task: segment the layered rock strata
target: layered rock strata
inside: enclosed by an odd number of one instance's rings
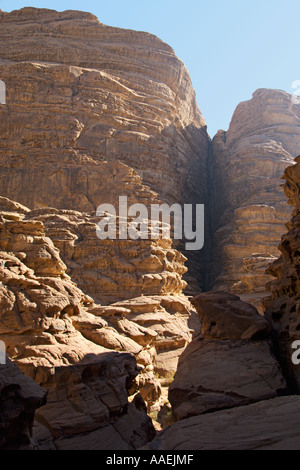
[[[300,157],[297,157],[295,165],[289,167],[285,170],[284,177],[286,181],[284,185],[284,189],[290,205],[294,208],[291,220],[287,225],[288,232],[282,236],[281,242],[279,248],[281,255],[276,261],[269,266],[268,273],[276,278],[267,285],[271,295],[263,300],[266,318],[271,322],[276,333],[276,341],[278,349],[278,354],[290,382],[290,386],[299,393],[300,387],[299,353],[297,353],[300,343],[293,344],[300,341],[300,246]]]
[[[141,448],[154,451],[175,450],[298,450],[300,446],[297,419],[300,403],[299,396],[294,395],[288,396],[292,390],[288,388],[280,367],[274,356],[274,350],[272,346],[273,332],[270,322],[261,316],[253,306],[242,301],[236,295],[218,291],[198,295],[193,301],[203,325],[203,332],[191,342],[180,358],[178,370],[169,391],[169,396],[176,421],[157,436],[152,442]]]
[[[281,177],[285,169],[299,152],[300,131],[299,130],[300,106],[293,103],[291,95],[282,91],[261,89],[255,92],[251,100],[239,104],[234,114],[228,132],[219,131],[213,140],[210,168],[211,188],[210,198],[212,205],[212,232],[214,236],[212,259],[211,286],[215,289],[229,290],[254,304],[262,312],[260,301],[266,294],[265,283],[272,279],[265,272],[268,264],[276,259],[279,254],[277,247],[284,229],[284,225],[289,219],[290,213],[281,188]]]
[[[49,10],[27,8],[11,13],[1,13],[0,75],[6,86],[6,105],[0,105],[0,124],[3,136],[0,147],[2,166],[0,174],[1,195],[16,200],[32,209],[47,207],[92,213],[102,202],[117,201],[119,194],[136,194],[136,171],[143,184],[156,192],[160,201],[168,203],[205,203],[205,247],[200,253],[186,252],[189,273],[184,275],[189,284],[186,292],[191,293],[204,289],[228,289],[255,304],[261,311],[260,300],[264,295],[264,285],[270,279],[265,273],[266,265],[278,256],[277,246],[289,215],[283,195],[279,188],[281,174],[298,152],[299,105],[293,103],[289,94],[280,91],[258,90],[250,101],[240,104],[236,109],[228,132],[220,131],[214,138],[211,152],[205,122],[197,105],[191,81],[186,69],[170,47],[151,34],[104,26],[92,14],[73,11],[60,13]],[[134,202],[147,202],[140,190]],[[120,169],[120,164],[126,165],[127,172]],[[179,245],[180,251],[184,253],[184,245]]]
[[[204,450],[299,450],[300,444],[298,418],[300,407],[300,396],[289,396],[287,397],[280,397],[232,409],[219,411],[178,421],[164,431],[147,446],[147,450],[157,451]]]
[[[1,195],[16,200],[30,208],[51,207],[89,212],[94,211],[99,204],[108,202],[107,188],[117,196],[121,195],[117,174],[120,162],[137,171],[145,184],[158,193],[160,200],[167,203],[207,203],[207,162],[209,142],[205,122],[198,108],[190,77],[184,65],[176,56],[170,47],[151,34],[110,27],[101,24],[93,14],[73,11],[60,13],[49,10],[25,8],[18,11],[0,14],[0,58],[0,76],[6,85],[6,105],[0,106],[0,125],[3,138],[0,148],[2,167],[0,174]],[[108,179],[102,172],[105,162],[113,162]],[[128,191],[132,190],[132,178],[127,174]],[[143,197],[137,201],[145,203]]]
[[[106,194],[106,203],[116,208],[116,216],[114,220],[116,227],[116,239],[99,240],[97,233],[98,225],[101,219],[94,213],[83,213],[78,211],[62,210],[47,208],[33,210],[28,216],[43,223],[45,228],[45,232],[51,239],[60,252],[72,279],[85,293],[89,295],[97,302],[107,304],[120,300],[129,299],[139,295],[181,294],[187,283],[181,277],[187,270],[185,265],[186,259],[179,251],[174,249],[171,238],[164,238],[152,239],[150,231],[150,219],[146,225],[145,239],[120,239],[119,223],[125,223],[118,217],[119,209],[119,197],[117,197],[117,189],[124,196],[128,196],[128,209],[132,204],[144,202],[145,206],[149,207],[149,220],[151,214],[150,205],[159,203],[155,193],[142,184],[138,175],[123,164],[99,163],[99,173],[95,173],[95,180],[102,175],[105,183],[98,185],[99,193]],[[115,179],[110,178],[114,170]]]

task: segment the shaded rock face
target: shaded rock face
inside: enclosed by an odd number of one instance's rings
[[[49,10],[26,8],[12,13],[1,13],[0,77],[6,83],[7,105],[0,107],[0,125],[3,138],[0,150],[2,169],[0,173],[1,195],[16,200],[32,209],[46,207],[92,212],[114,194],[116,199],[120,194],[118,171],[120,162],[128,166],[129,173],[123,176],[122,184],[128,186],[125,196],[134,184],[133,168],[139,175],[143,183],[158,193],[160,200],[167,203],[207,203],[207,159],[210,140],[207,134],[205,122],[196,104],[195,95],[188,72],[169,46],[151,34],[104,26],[92,14],[72,11],[61,13]],[[145,203],[145,199],[140,193],[135,202]],[[103,172],[106,162],[112,162],[108,170]],[[202,275],[197,267],[194,271],[201,280]],[[191,266],[195,265],[192,256]]]
[[[298,417],[300,409],[300,396],[290,396],[288,397],[279,397],[245,406],[189,418],[180,421],[167,428],[145,448],[153,451],[172,450],[292,450],[298,450],[300,446]]]
[[[6,363],[0,365],[0,449],[30,450],[37,448],[37,443],[33,438],[33,433],[32,431],[35,411],[46,403],[46,391],[44,390],[31,379],[26,376],[7,358]]]
[[[131,202],[149,204],[155,200],[168,203],[205,203],[205,246],[200,252],[185,252],[182,244],[175,245],[187,258],[188,273],[182,275],[188,282],[186,293],[194,295],[200,288],[230,290],[259,307],[265,284],[270,278],[265,273],[266,265],[278,256],[277,246],[289,215],[284,197],[278,188],[281,174],[298,151],[298,134],[299,106],[293,105],[290,95],[280,91],[258,90],[252,100],[238,105],[227,133],[219,132],[214,138],[212,148],[187,70],[170,47],[151,34],[104,26],[90,13],[71,11],[60,13],[49,10],[26,8],[12,13],[1,12],[0,76],[6,84],[7,104],[0,106],[0,124],[2,139],[0,150],[1,165],[0,178],[1,195],[18,201],[31,209],[50,207],[93,214],[101,203],[117,204],[119,195],[127,195]],[[82,268],[76,276],[73,262],[66,257],[65,262],[78,283],[82,278]],[[103,294],[120,289],[116,286],[119,280],[109,278]],[[96,294],[94,268],[85,265],[85,270],[90,272],[88,283]],[[132,291],[131,297],[140,294]]]
[[[72,366],[38,370],[40,377],[35,377],[48,391],[47,404],[36,413],[34,432],[37,437],[40,449],[75,450],[79,449],[98,450],[133,450],[143,445],[156,435],[151,420],[144,411],[139,410],[134,403],[128,403],[128,391],[138,371],[132,356],[110,352],[94,356],[90,355],[82,361]]]
[[[249,422],[264,412],[264,406],[249,405],[262,399],[286,408],[283,415],[288,417],[299,405],[274,398],[286,391],[286,384],[270,344],[271,325],[249,304],[244,303],[234,292],[258,305],[265,291],[266,265],[278,255],[277,244],[288,216],[285,202],[278,188],[280,176],[295,154],[299,140],[299,106],[293,105],[290,96],[280,91],[258,90],[250,101],[238,106],[227,134],[220,131],[214,139],[212,149],[187,71],[170,47],[152,35],[107,27],[90,14],[71,11],[62,13],[28,8],[8,14],[0,11],[0,75],[7,85],[6,105],[0,105],[1,146],[0,197],[0,337],[19,368],[48,391],[48,401],[36,414],[34,432],[40,449],[137,449],[154,437],[154,429],[145,411],[151,411],[162,398],[162,385],[169,385],[176,373],[169,395],[175,416],[185,422],[192,416],[229,408],[249,409]],[[209,292],[193,299],[199,316],[183,294],[186,259],[180,244],[174,246],[170,240],[99,240],[96,236],[96,207],[104,202],[117,206],[119,195],[127,196],[129,204],[206,203],[205,252],[189,254],[188,265],[202,287],[215,286],[232,292]],[[290,236],[282,245],[283,259],[288,258],[291,265],[276,262],[268,273],[278,275],[279,282],[274,289],[269,317],[277,328],[282,352],[287,336],[287,322],[290,338],[297,338],[298,286],[298,215],[296,211]],[[292,175],[286,187],[294,204],[299,194],[298,181]],[[31,439],[34,405],[29,417],[20,426]],[[4,423],[5,434],[11,434],[9,415]],[[202,324],[202,334],[192,341]],[[192,292],[193,279],[188,286]]]
[[[286,225],[288,232],[282,238],[279,247],[281,254],[280,258],[270,265],[268,269],[268,273],[276,278],[268,284],[268,288],[271,294],[269,297],[264,298],[265,317],[271,322],[275,331],[279,357],[290,381],[290,385],[298,392],[300,391],[300,374],[299,365],[293,363],[292,356],[296,351],[292,347],[294,342],[300,340],[300,255],[300,157],[296,157],[296,164],[287,168],[284,174],[285,181],[284,189],[290,203],[293,208],[293,213],[290,222]]]
[[[203,293],[193,298],[192,302],[196,309],[197,313],[202,325],[201,334],[210,339],[233,339],[252,340],[262,338],[266,338],[271,332],[271,327],[265,318],[258,316],[256,308],[250,304],[242,301],[238,296],[222,291],[214,291]]]
[[[296,450],[300,448],[298,425],[295,420],[299,406],[299,396],[288,396],[280,397],[275,395],[299,393],[299,366],[292,359],[292,354],[299,359],[292,345],[295,340],[299,350],[299,321],[298,314],[300,286],[299,281],[299,259],[300,157],[296,157],[296,164],[287,168],[284,174],[286,181],[284,189],[294,209],[292,219],[287,225],[288,233],[283,236],[279,248],[282,254],[280,258],[270,265],[267,272],[277,278],[267,285],[272,295],[262,300],[266,317],[261,317],[252,305],[244,303],[235,295],[220,291],[201,294],[192,300],[202,323],[202,333],[189,344],[180,358],[178,370],[169,390],[169,396],[177,422],[169,427],[144,448],[154,450],[263,450]]]
[[[299,152],[300,130],[299,124],[300,114],[300,106],[293,104],[291,95],[282,91],[261,89],[255,92],[251,100],[239,104],[233,116],[228,132],[219,131],[213,140],[210,167],[211,190],[210,195],[212,215],[212,233],[214,234],[210,284],[213,289],[229,290],[254,304],[262,312],[260,301],[266,294],[265,284],[272,279],[265,272],[268,264],[276,259],[279,254],[277,247],[284,229],[284,225],[289,219],[290,213],[280,186],[282,173]]]
[[[219,409],[245,405],[257,401],[274,398],[286,390],[286,384],[279,365],[272,353],[272,347],[269,339],[271,331],[270,325],[257,311],[253,306],[242,301],[236,296],[222,292],[210,292],[196,296],[193,301],[203,325],[202,333],[189,344],[180,358],[177,371],[169,390],[169,398],[175,419],[182,419]]]

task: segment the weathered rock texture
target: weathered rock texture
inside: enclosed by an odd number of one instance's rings
[[[103,426],[111,426],[111,413],[119,418],[125,407],[125,394],[139,391],[149,408],[156,403],[162,391],[155,374],[170,382],[176,370],[178,357],[200,325],[187,298],[182,295],[186,259],[172,244],[171,240],[99,240],[96,235],[96,208],[104,202],[118,208],[119,196],[128,196],[128,204],[193,203],[206,203],[207,183],[206,169],[209,141],[204,120],[198,108],[188,71],[169,46],[150,34],[103,26],[92,14],[71,11],[60,13],[54,11],[26,8],[9,14],[0,12],[0,35],[7,47],[0,46],[0,75],[6,86],[6,105],[0,106],[1,158],[0,184],[3,209],[1,226],[2,286],[1,334],[8,347],[8,353],[25,372],[51,391],[49,404],[41,412],[46,429],[54,429],[45,441],[57,447],[63,437],[71,438],[76,429],[84,429],[91,435]],[[102,362],[109,352],[112,367],[121,352],[120,381],[128,380],[112,385],[112,395],[120,388],[121,397],[114,411],[106,408],[105,417],[89,419],[89,410],[78,404],[80,419],[73,417],[76,392],[60,380],[60,370],[69,375],[71,383],[81,384],[76,367],[81,363]],[[66,421],[74,422],[67,432],[55,424],[56,396],[62,394],[68,411]],[[95,400],[93,387],[89,384],[88,400]],[[130,431],[125,445],[140,446],[141,442],[132,444]],[[124,370],[126,361],[130,364],[130,375]],[[138,375],[135,360],[142,371]],[[54,370],[53,381],[48,370]],[[108,371],[106,380],[112,380]]]
[[[291,95],[282,91],[260,89],[255,92],[251,100],[239,104],[234,114],[228,132],[219,131],[213,140],[210,168],[212,216],[212,231],[214,238],[211,270],[211,286],[215,289],[229,290],[239,295],[245,300],[253,302],[262,311],[259,300],[266,295],[265,283],[272,279],[265,272],[269,263],[279,256],[277,247],[284,229],[284,225],[291,217],[280,185],[283,172],[299,152],[300,132],[300,106],[293,104]]]
[[[206,169],[209,141],[204,120],[197,106],[191,80],[185,67],[170,47],[151,34],[104,26],[92,14],[72,11],[61,13],[49,10],[26,8],[10,13],[0,13],[0,75],[7,88],[7,106],[0,106],[0,123],[2,138],[0,149],[1,166],[0,179],[1,194],[32,208],[50,207],[92,212],[100,204],[114,197],[114,202],[125,188],[125,194],[134,194],[135,173],[132,169],[136,170],[145,184],[158,193],[160,200],[169,203],[206,203],[207,186],[207,173]],[[128,166],[128,173],[122,172],[122,186],[118,187],[120,162]],[[145,198],[136,193],[137,202],[145,203]]]
[[[33,434],[32,430],[35,411],[46,403],[46,391],[44,390],[31,379],[27,377],[7,358],[6,363],[0,365],[0,449],[21,450],[29,450],[37,448],[37,443],[33,438]]]
[[[153,451],[172,450],[176,451],[183,450],[300,450],[299,424],[300,396],[290,396],[288,397],[279,397],[249,405],[190,418],[179,421],[168,428],[149,444],[146,448]]]
[[[61,259],[59,250],[45,233],[44,218],[52,228],[51,233],[58,235],[63,220],[66,226],[63,235],[70,254],[74,246],[69,242],[77,238],[69,236],[68,227],[77,235],[90,229],[95,230],[95,223],[78,212],[49,209],[31,211],[27,208],[6,198],[0,197],[0,277],[1,281],[0,304],[0,339],[5,342],[7,353],[22,370],[48,391],[48,403],[37,413],[39,443],[45,448],[68,448],[77,445],[78,434],[83,435],[82,447],[96,448],[102,445],[129,449],[139,447],[153,436],[153,427],[146,414],[128,402],[128,395],[138,392],[149,408],[158,403],[161,393],[161,385],[156,377],[160,376],[164,383],[169,383],[175,374],[179,355],[200,328],[200,323],[187,298],[182,295],[167,294],[154,296],[142,296],[107,305],[97,304],[74,283],[66,272],[67,268]],[[149,268],[151,273],[151,249],[145,250],[145,267],[148,259]],[[112,440],[97,439],[107,431]],[[162,257],[164,250],[168,253],[166,248],[160,247]],[[143,253],[142,248],[137,256]]]
[[[1,270],[1,314],[0,337],[5,344],[7,352],[21,370],[48,391],[48,401],[36,416],[40,424],[36,439],[45,448],[71,448],[73,438],[75,448],[78,435],[85,434],[82,445],[88,448],[119,448],[132,449],[141,445],[153,437],[153,427],[147,415],[128,402],[128,393],[139,371],[134,355],[144,352],[143,356],[148,388],[143,393],[155,400],[159,399],[160,389],[153,376],[153,360],[155,352],[146,356],[152,337],[145,329],[139,333],[146,338],[142,346],[126,335],[121,336],[105,319],[89,312],[89,308],[95,308],[93,300],[87,296],[74,284],[66,273],[66,268],[51,240],[45,236],[42,222],[25,218],[31,211],[2,197],[1,202],[2,207],[0,228]],[[107,432],[111,437],[109,441],[94,437]],[[122,309],[116,309],[121,321],[123,313]],[[129,431],[124,433],[123,426]]]
[[[219,409],[239,406],[262,400],[274,398],[286,389],[286,384],[278,363],[272,353],[269,339],[271,331],[270,324],[262,317],[253,306],[242,301],[237,296],[223,292],[210,292],[196,296],[193,301],[203,325],[202,333],[189,344],[180,358],[177,371],[169,390],[169,398],[175,419],[181,419]]]
[[[300,157],[297,157],[295,165],[289,167],[285,170],[284,177],[286,181],[284,187],[289,202],[293,207],[292,219],[287,225],[288,232],[282,238],[279,248],[281,255],[279,259],[269,266],[268,273],[276,278],[267,285],[272,295],[264,299],[265,315],[271,322],[276,332],[276,338],[279,356],[285,371],[292,387],[299,393],[300,389],[300,374],[299,365],[293,363],[292,358],[293,353],[297,355],[295,349],[299,349],[299,346],[292,350],[293,343],[300,340]]]
[[[72,279],[82,290],[96,301],[106,304],[143,295],[180,295],[187,284],[181,277],[188,270],[184,264],[186,259],[179,251],[174,249],[171,239],[151,239],[143,240],[121,239],[109,240],[99,240],[96,231],[100,217],[77,211],[63,210],[45,208],[34,210],[27,216],[44,223],[46,235],[50,237],[54,244],[60,251],[61,256],[68,268],[68,272]],[[127,191],[132,191],[133,196],[128,197],[129,203],[135,201],[144,199],[146,203],[152,198],[153,203],[157,200],[148,188],[141,185],[139,176],[135,175],[136,183],[130,185],[126,183]],[[122,184],[128,173],[128,167],[120,164],[118,181],[110,181],[111,186],[108,185],[109,177],[105,180],[108,187],[102,191],[107,194],[107,202],[111,204],[116,202],[110,198],[111,188],[118,188],[122,190]],[[108,175],[113,165],[109,164],[100,164],[102,168],[102,176]]]

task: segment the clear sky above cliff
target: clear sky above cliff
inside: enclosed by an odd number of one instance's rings
[[[300,12],[300,0],[254,0],[250,1],[232,0],[126,0],[50,0],[0,0],[0,8],[4,11],[10,11],[27,6],[54,9],[60,11],[71,9],[88,11],[96,15],[103,24],[149,32],[155,34],[170,45],[189,70],[197,96],[197,101],[207,123],[209,133],[212,137],[219,129],[227,130],[233,113],[238,103],[250,99],[256,88],[275,88],[299,94],[292,86],[295,81],[300,80],[300,62],[299,58],[300,32],[299,24]]]

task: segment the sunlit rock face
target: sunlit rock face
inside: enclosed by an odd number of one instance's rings
[[[109,179],[115,181],[109,190],[120,196],[116,173],[120,162],[137,172],[143,182],[156,192],[161,201],[168,203],[207,203],[207,160],[210,140],[207,133],[205,121],[197,105],[191,80],[185,66],[176,56],[170,46],[151,34],[104,26],[90,13],[71,11],[60,13],[49,10],[25,8],[11,13],[1,13],[0,75],[6,85],[7,105],[0,108],[0,125],[3,138],[0,150],[2,168],[0,176],[1,194],[32,208],[50,207],[93,212],[99,204],[107,202],[106,175],[102,174],[103,162],[112,162]],[[194,255],[190,253],[190,265],[200,284],[204,281],[204,257],[200,271]],[[132,184],[132,175],[127,175],[125,180],[130,191]]]
[[[277,248],[281,235],[285,230],[285,223],[291,218],[282,187],[281,175],[299,152],[300,134],[300,105],[293,104],[292,96],[282,91],[261,89],[255,92],[251,100],[239,104],[234,114],[228,132],[219,131],[213,140],[210,168],[212,216],[211,220],[214,237],[211,282],[214,288],[229,290],[252,302],[261,310],[260,299],[266,295],[265,283],[272,278],[264,273],[269,263],[277,258],[279,253]]]

